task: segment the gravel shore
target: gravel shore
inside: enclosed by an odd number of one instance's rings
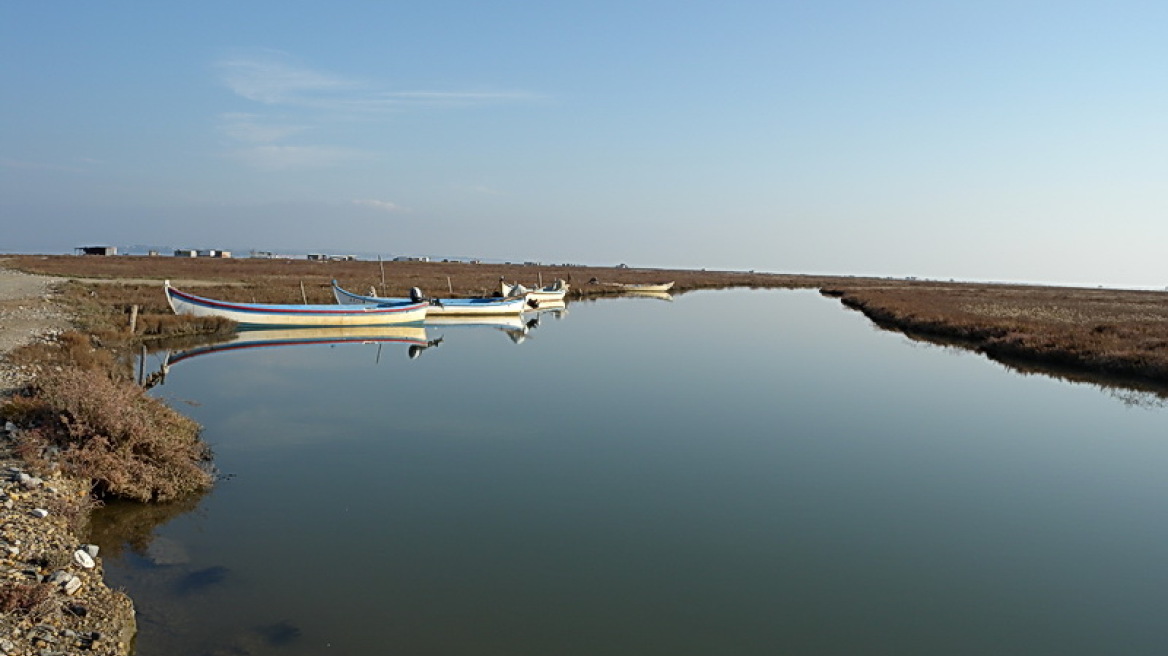
[[[132,601],[123,593],[110,589],[104,582],[100,555],[94,545],[84,545],[68,518],[71,509],[88,506],[89,482],[68,479],[55,472],[32,472],[12,453],[20,430],[0,417],[0,654],[11,656],[39,656],[61,654],[94,654],[117,656],[131,653],[135,625]],[[32,369],[12,366],[5,356],[17,347],[52,337],[70,327],[66,312],[52,301],[53,288],[64,279],[30,275],[6,269],[0,260],[0,400],[29,383],[36,374]]]

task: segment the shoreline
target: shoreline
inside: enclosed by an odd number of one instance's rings
[[[88,522],[90,482],[65,477],[55,470],[42,477],[34,475],[14,451],[19,429],[0,421],[0,550],[0,603],[4,604],[0,619],[0,653],[11,656],[47,653],[89,653],[107,656],[130,654],[137,625],[132,601],[125,593],[111,589],[105,582],[101,556],[94,545],[83,544],[78,525]],[[0,358],[20,346],[51,339],[69,326],[69,318],[53,298],[52,287],[64,281],[10,271],[0,265]],[[7,398],[36,378],[30,367],[15,367],[5,360],[0,368],[0,400]]]

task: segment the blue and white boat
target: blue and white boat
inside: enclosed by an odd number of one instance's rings
[[[464,298],[430,299],[426,317],[461,316],[518,315],[533,308],[522,295],[510,297],[486,297]],[[359,295],[341,288],[334,279],[332,285],[334,295],[339,305],[373,305],[404,300],[384,297]],[[421,295],[416,290],[414,296]]]

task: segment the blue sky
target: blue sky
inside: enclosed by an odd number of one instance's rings
[[[1164,287],[1168,278],[1168,2],[906,2],[816,1],[375,2],[358,2],[8,2],[0,4],[0,252],[66,253],[84,244],[440,255],[572,263]]]

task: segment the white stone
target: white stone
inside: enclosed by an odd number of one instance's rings
[[[73,557],[74,560],[77,564],[86,569],[92,568],[96,565],[93,557],[83,549],[80,549],[74,552]]]
[[[44,518],[49,515],[49,511],[45,509],[40,508],[36,508],[31,511],[32,515],[38,518]]]
[[[64,584],[63,588],[66,595],[74,595],[81,587],[82,583],[80,578],[75,575]]]

